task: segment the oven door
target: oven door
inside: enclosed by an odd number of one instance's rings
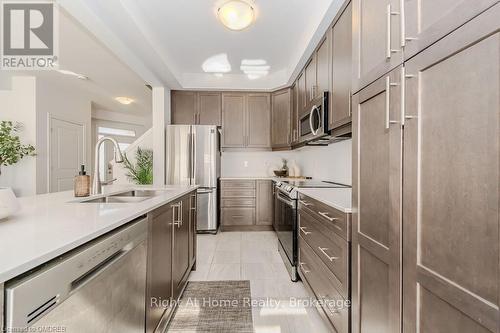
[[[275,213],[274,228],[280,243],[286,255],[291,266],[296,266],[297,256],[297,205],[296,200],[291,199],[278,189],[277,188],[275,195]]]

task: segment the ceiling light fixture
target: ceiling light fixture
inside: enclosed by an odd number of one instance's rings
[[[238,31],[246,28],[253,22],[255,17],[254,8],[250,4],[245,1],[241,0],[231,0],[226,2],[218,8],[217,14],[220,21],[229,29]]]
[[[116,97],[115,100],[120,103],[124,105],[128,105],[134,102],[134,99],[127,97],[119,96],[121,97]]]

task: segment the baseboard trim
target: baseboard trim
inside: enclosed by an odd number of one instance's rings
[[[272,225],[260,225],[230,226],[226,226],[222,225],[221,227],[221,231],[225,232],[230,231],[272,231],[273,229]]]

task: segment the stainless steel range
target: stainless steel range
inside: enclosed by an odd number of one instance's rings
[[[292,281],[298,281],[297,267],[296,269],[298,257],[298,237],[297,214],[298,188],[345,188],[351,186],[327,181],[303,180],[284,180],[282,181],[275,181],[274,191],[275,199],[275,206],[274,204],[275,213],[273,227],[279,239],[279,251],[290,275]]]

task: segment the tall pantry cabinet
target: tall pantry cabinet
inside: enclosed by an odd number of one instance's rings
[[[389,70],[376,78],[364,78],[354,67],[353,82],[361,82],[359,92],[353,96],[353,134],[352,301],[352,332],[428,332],[485,333],[500,332],[500,223],[499,218],[500,166],[500,4],[496,1],[420,1],[417,9],[414,0],[406,0],[401,11],[403,28],[400,44],[404,61]],[[419,34],[410,34],[416,10],[420,12]],[[353,29],[371,17],[359,17],[359,11],[353,19]],[[368,42],[355,38],[354,43],[358,45]],[[363,6],[370,6],[370,1],[362,1]],[[365,65],[376,61],[364,60]]]

